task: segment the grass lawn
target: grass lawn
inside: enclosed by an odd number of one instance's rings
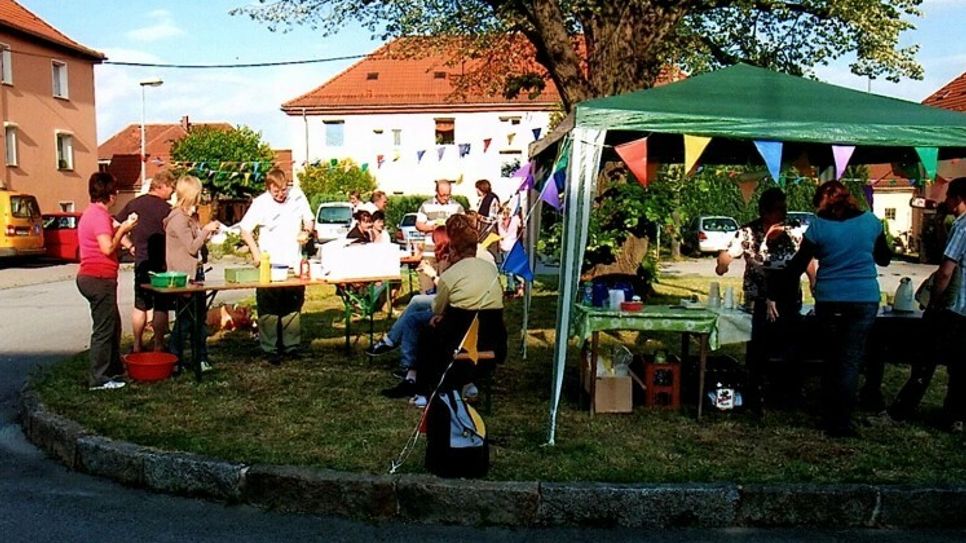
[[[529,359],[519,357],[520,301],[508,302],[507,325],[511,338],[511,359],[497,371],[493,413],[485,417],[493,443],[491,479],[564,481],[661,482],[709,481],[776,482],[963,483],[966,479],[965,438],[940,431],[936,425],[946,378],[941,369],[924,403],[922,419],[900,426],[863,428],[861,439],[833,441],[817,431],[816,405],[802,412],[768,412],[760,424],[739,413],[712,413],[699,425],[690,412],[669,413],[637,408],[633,414],[591,416],[578,408],[576,368],[577,348],[573,348],[559,420],[557,446],[545,447],[556,293],[553,280],[538,281],[528,341]],[[412,432],[420,414],[403,400],[385,400],[377,391],[395,383],[389,373],[394,360],[369,360],[357,344],[351,357],[344,356],[341,304],[330,287],[311,287],[303,316],[303,339],[311,353],[302,360],[274,367],[264,362],[248,333],[228,333],[212,339],[211,352],[216,368],[200,386],[187,376],[152,385],[134,384],[116,392],[88,392],[85,387],[86,355],[78,355],[38,377],[39,391],[49,407],[102,434],[145,445],[194,452],[246,463],[298,464],[384,474]],[[709,277],[673,277],[656,286],[660,299],[669,300],[707,291]],[[909,371],[905,366],[888,366],[885,395],[892,398]],[[422,440],[401,471],[422,472]],[[640,345],[643,340],[635,333],[621,334],[623,342]],[[740,287],[738,281],[724,281],[722,285]],[[669,347],[679,342],[666,338]]]

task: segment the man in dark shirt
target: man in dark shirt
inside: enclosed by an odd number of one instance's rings
[[[162,170],[151,179],[149,192],[130,201],[116,216],[119,221],[136,212],[138,218],[138,224],[129,235],[130,243],[126,248],[133,251],[135,260],[134,308],[132,312],[132,325],[134,337],[133,352],[140,352],[143,347],[143,335],[147,321],[148,312],[153,310],[152,324],[154,333],[153,340],[153,349],[159,351],[164,349],[164,336],[167,330],[169,305],[166,299],[142,288],[141,285],[150,282],[149,272],[162,272],[166,270],[164,220],[169,213],[171,208],[168,202],[174,190],[175,178],[168,170]]]

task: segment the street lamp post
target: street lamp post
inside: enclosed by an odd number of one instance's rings
[[[145,117],[145,91],[146,87],[157,87],[162,85],[163,81],[159,78],[155,78],[139,82],[142,91],[141,110],[140,137],[141,179],[141,186],[144,186],[146,179],[146,140]]]

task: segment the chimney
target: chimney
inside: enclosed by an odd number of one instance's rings
[[[191,126],[188,115],[185,115],[181,117],[180,122],[181,127],[186,133],[190,132]]]

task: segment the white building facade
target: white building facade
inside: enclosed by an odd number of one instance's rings
[[[306,164],[348,158],[367,168],[376,178],[379,188],[390,194],[431,194],[437,178],[455,181],[454,193],[466,196],[475,204],[475,181],[487,179],[502,200],[516,191],[521,181],[508,175],[527,160],[528,145],[547,132],[554,112],[560,109],[558,93],[550,82],[539,96],[523,95],[510,100],[491,90],[460,88],[462,66],[439,57],[393,58],[388,49],[403,50],[410,45],[404,38],[386,45],[317,88],[282,105],[282,110],[288,115],[295,176]]]

